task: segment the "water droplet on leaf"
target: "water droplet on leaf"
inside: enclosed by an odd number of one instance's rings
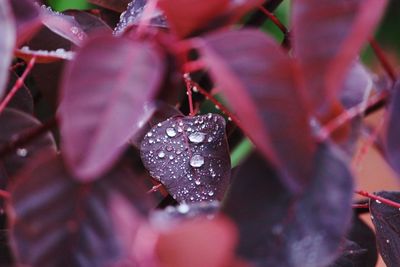
[[[190,165],[193,167],[198,168],[204,165],[204,157],[200,155],[196,154],[195,156],[194,154],[190,160]]]

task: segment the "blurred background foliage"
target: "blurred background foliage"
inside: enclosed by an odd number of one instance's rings
[[[376,34],[376,38],[381,45],[392,57],[391,59],[397,63],[398,59],[400,56],[400,37],[398,34],[400,22],[400,0],[391,0],[384,19],[381,24],[381,25]],[[62,11],[68,9],[88,9],[92,7],[86,0],[45,0],[45,2],[57,11]],[[283,2],[275,12],[276,16],[286,25],[289,25],[290,3],[291,0],[284,0]],[[263,26],[262,29],[270,33],[280,41],[283,39],[283,35],[271,21],[267,21]],[[375,65],[375,60],[373,54],[370,48],[366,47],[365,51],[362,56],[363,61],[369,65]]]

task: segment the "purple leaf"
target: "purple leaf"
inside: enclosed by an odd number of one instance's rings
[[[31,142],[25,147],[17,148],[14,154],[9,155],[2,159],[7,175],[10,177],[21,171],[23,166],[38,154],[45,150],[49,153],[51,150],[54,155],[56,152],[56,147],[54,139],[50,133],[48,133],[43,135]],[[6,108],[0,115],[0,145],[4,145],[12,141],[21,134],[25,134],[31,130],[40,126],[42,124],[36,119],[30,115],[29,115],[17,110]]]
[[[102,32],[107,33],[111,33],[112,29],[100,18],[87,12],[86,12],[79,10],[68,10],[63,13],[67,15],[74,17],[75,21],[77,21],[81,27],[82,29],[86,34]]]
[[[308,111],[303,100],[303,93],[297,81],[297,70],[294,63],[274,41],[258,30],[243,30],[217,33],[206,37],[199,45],[202,56],[210,68],[211,75],[227,99],[239,118],[242,128],[262,154],[276,165],[281,167],[281,171],[288,172],[293,179],[284,182],[296,189],[305,185],[309,179],[315,146],[311,136],[308,120]]]
[[[157,92],[164,68],[161,54],[153,44],[108,36],[100,36],[90,40],[76,55],[76,59],[68,65],[63,80],[60,113],[61,121],[62,149],[65,154],[66,164],[79,179],[86,181],[91,179],[110,169],[121,153],[129,140],[141,127],[143,117],[147,117],[144,103],[149,102]]]
[[[173,117],[153,127],[144,138],[141,145],[141,157],[145,166],[153,177],[162,183],[173,197],[179,202],[190,202],[218,200],[222,199],[230,179],[230,161],[225,129],[225,119],[217,114],[211,114],[191,117]]]
[[[312,106],[320,115],[324,115],[335,97],[336,98],[353,60],[355,60],[362,47],[368,40],[373,33],[376,26],[384,11],[387,1],[383,0],[339,0],[335,1],[327,0],[295,0],[293,3],[292,22],[293,44],[295,53],[299,61],[304,77],[304,81],[309,92]]]
[[[139,23],[148,0],[132,0],[128,5],[126,10],[121,14],[120,20],[114,31],[117,34],[122,34],[126,28],[132,25],[136,25]],[[167,27],[167,23],[165,17],[160,10],[156,9],[151,15],[150,19],[150,23],[152,26],[163,27]]]
[[[42,21],[45,26],[51,31],[76,45],[80,46],[87,37],[86,33],[83,30],[77,21],[72,16],[68,16],[61,13],[52,11],[50,7],[46,8],[43,7],[41,10],[42,12]]]
[[[378,249],[384,261],[388,267],[395,267],[400,266],[400,218],[399,209],[384,204],[379,201],[375,200],[371,200],[369,205],[371,214],[372,221],[375,227]],[[382,191],[377,193],[378,196],[400,203],[400,192],[392,192]]]
[[[134,248],[133,241],[149,207],[145,199],[145,191],[140,191],[140,184],[134,174],[126,168],[118,168],[95,182],[82,184],[68,174],[60,158],[53,155],[42,154],[33,161],[18,177],[10,189],[12,196],[8,206],[9,212],[12,216],[9,222],[12,241],[17,262],[35,267],[44,266],[122,266],[115,263],[129,263],[135,265],[132,257]],[[130,219],[130,224],[121,228],[120,215]]]
[[[16,35],[15,37],[16,32],[15,25],[13,20],[11,8],[8,1],[0,1],[0,53],[0,99],[2,98],[4,93],[7,82],[8,73],[8,69],[11,63],[14,48],[16,40]]]
[[[238,254],[258,266],[271,266],[294,267],[300,265],[306,267],[319,267],[326,266],[333,262],[338,255],[340,245],[350,225],[351,216],[352,186],[352,178],[347,166],[341,158],[339,152],[333,147],[324,144],[319,146],[315,157],[314,170],[311,182],[302,195],[294,195],[283,185],[277,171],[258,154],[254,154],[248,158],[234,178],[222,209],[225,214],[232,218],[239,228],[240,238],[238,249]]]
[[[34,107],[33,98],[28,88],[27,88],[24,83],[21,87],[13,97],[7,106],[9,108],[11,108],[19,110],[28,114],[33,114]],[[18,78],[18,77],[15,72],[11,71],[9,73],[9,78],[8,82],[7,91],[11,90],[11,89],[15,84]]]
[[[88,2],[99,6],[105,8],[121,13],[122,12],[126,9],[131,0],[88,0]]]
[[[41,26],[41,17],[40,12],[38,7],[33,0],[11,0],[10,2],[14,16],[16,24],[17,36],[17,42],[18,46],[22,44],[30,38]]]
[[[389,108],[387,123],[386,128],[386,143],[385,145],[388,161],[394,170],[400,175],[400,138],[399,140],[400,132],[400,125],[398,119],[400,116],[400,82],[397,82],[394,86],[392,90],[393,94]]]
[[[165,103],[161,101],[157,101],[152,104],[151,112],[148,112],[148,118],[144,124],[130,140],[130,141],[135,147],[139,148],[142,141],[146,134],[150,131],[152,127],[161,122],[171,117],[178,116],[184,116],[180,111],[172,106]]]

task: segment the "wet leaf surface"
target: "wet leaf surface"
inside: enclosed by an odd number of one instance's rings
[[[328,267],[366,267],[365,255],[367,252],[366,250],[361,248],[357,243],[347,240],[346,240],[343,248],[342,251],[342,255],[331,265]],[[374,262],[373,265],[368,265],[371,266],[375,266]]]
[[[388,205],[384,204],[377,200],[370,200],[370,206],[371,218],[376,230],[376,236],[378,249],[387,267],[391,267],[400,266],[400,212],[398,208],[395,208]],[[375,194],[379,195],[378,196],[400,203],[400,192],[392,192],[382,191]]]
[[[326,266],[332,263],[340,253],[339,248],[350,225],[351,216],[352,186],[352,178],[347,166],[336,149],[325,144],[319,146],[315,159],[314,171],[310,185],[301,196],[294,195],[283,186],[276,170],[259,155],[254,154],[248,158],[234,178],[230,189],[222,207],[223,212],[231,218],[238,225],[240,236],[239,244],[237,253],[257,266],[272,266],[295,267],[300,261],[304,267],[319,267]]]
[[[400,132],[400,124],[398,123],[398,119],[400,115],[400,82],[397,82],[393,88],[392,92],[392,96],[389,108],[388,117],[386,126],[385,145],[388,161],[393,169],[396,171],[398,176],[400,175],[400,138],[399,140]]]
[[[143,140],[141,146],[141,157],[145,166],[153,177],[161,182],[175,199],[179,202],[195,202],[205,200],[221,200],[224,194],[230,179],[230,161],[225,129],[225,119],[217,114],[210,114],[191,117],[173,117],[163,122],[159,123],[149,131]]]
[[[81,184],[69,174],[58,156],[42,154],[32,162],[17,178],[10,188],[12,197],[9,203],[8,211],[12,216],[10,220],[11,238],[15,248],[17,262],[35,267],[54,266],[122,266],[117,264],[134,264],[133,251],[133,241],[140,225],[149,208],[145,195],[135,175],[125,168],[120,168],[112,172],[92,183]],[[121,219],[130,219],[130,224],[121,224]]]

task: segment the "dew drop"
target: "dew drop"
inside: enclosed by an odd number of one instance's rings
[[[150,131],[148,134],[147,132],[147,136],[150,137],[153,135]]]
[[[149,143],[152,144],[154,143],[154,140],[153,139],[149,139]]]
[[[171,154],[169,157],[170,160],[173,160],[174,158],[173,154],[172,156]]]
[[[166,149],[168,152],[172,151],[173,150],[172,146],[167,146]]]
[[[160,123],[158,123],[157,126],[160,127],[163,125]]]
[[[190,141],[190,142],[198,144],[198,143],[202,143],[204,141],[206,134],[201,132],[193,132],[195,133],[191,133],[188,137]]]
[[[16,154],[21,157],[26,157],[28,154],[28,150],[24,148],[19,148],[16,150]]]
[[[390,243],[390,240],[388,239],[387,238],[386,243]]]
[[[196,185],[200,185],[201,183],[201,181],[200,180],[196,180],[195,183]]]
[[[161,150],[158,154],[159,159],[160,158],[164,158],[165,157],[165,153],[162,151]]]
[[[376,203],[380,204],[383,203],[379,200],[376,200],[375,199]]]
[[[177,133],[174,128],[167,128],[166,130],[166,134],[170,137],[175,137]]]
[[[195,154],[197,155],[193,155],[193,156],[190,160],[190,164],[192,167],[196,167],[196,168],[200,167],[204,165],[204,159],[201,155]]]
[[[213,191],[209,191],[208,194],[209,196],[213,196],[214,194],[214,192]]]
[[[188,212],[189,212],[189,206],[186,204],[182,204],[178,206],[177,208],[178,212],[179,212],[183,214],[184,214]]]

